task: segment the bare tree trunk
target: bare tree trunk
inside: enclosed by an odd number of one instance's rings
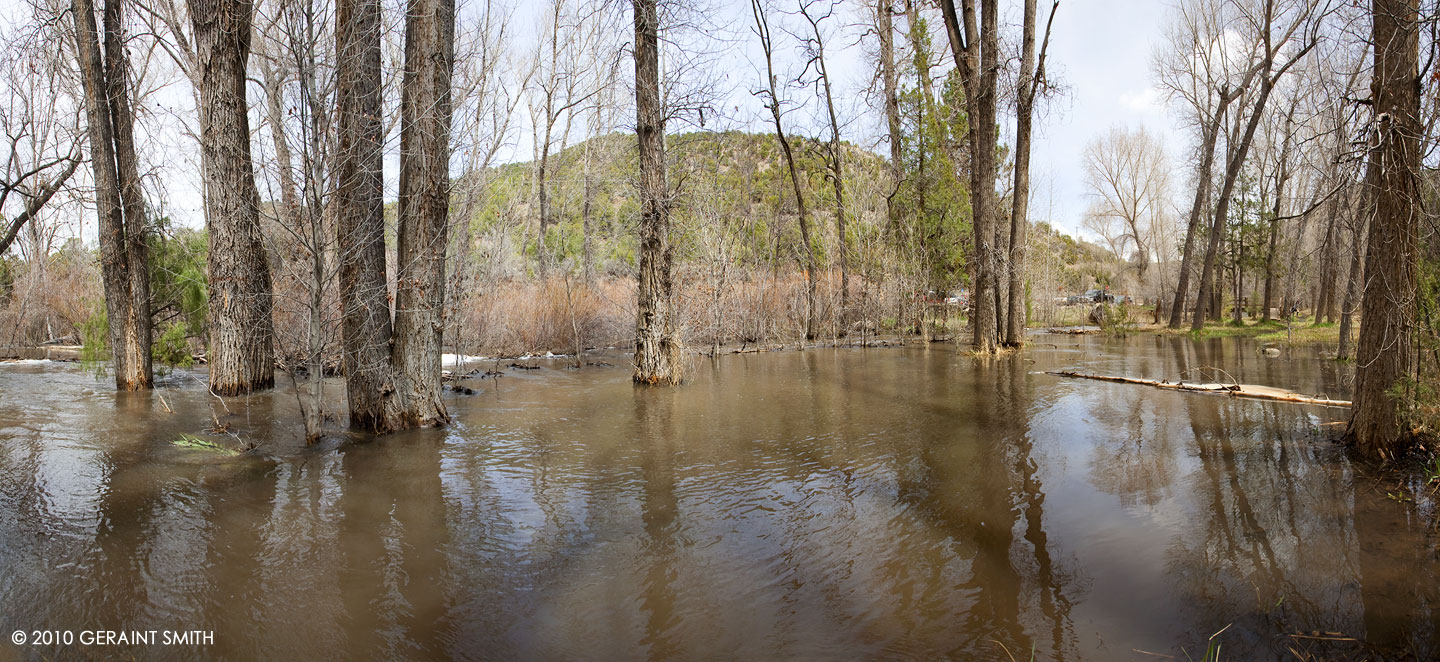
[[[98,229],[110,341],[117,389],[130,391],[150,388],[152,383],[147,249],[144,238],[144,207],[134,155],[126,57],[123,44],[121,0],[107,0],[104,7],[104,35],[96,27],[93,6],[89,0],[73,0],[72,11],[76,27],[77,53],[83,83],[99,224]],[[101,55],[102,36],[105,52],[104,61]]]
[[[1395,397],[1412,368],[1412,335],[1417,303],[1417,249],[1421,210],[1419,184],[1421,123],[1419,118],[1418,43],[1418,0],[1374,0],[1372,7],[1372,42],[1375,54],[1372,90],[1378,142],[1371,154],[1371,167],[1375,169],[1373,192],[1375,213],[1370,225],[1366,259],[1366,276],[1357,354],[1357,380],[1348,437],[1361,453],[1373,457],[1392,457],[1402,449],[1404,396]]]
[[[1321,249],[1321,272],[1319,284],[1320,288],[1315,305],[1315,323],[1334,321],[1334,303],[1338,273],[1337,257],[1339,253],[1337,242],[1337,228],[1340,211],[1337,204],[1333,200],[1327,204],[1328,212],[1325,237]]]
[[[259,198],[254,179],[246,98],[246,68],[249,55],[253,5],[247,0],[190,0],[189,13],[193,24],[197,55],[202,159],[206,193],[204,197],[210,249],[208,253],[209,312],[209,380],[212,391],[224,395],[236,395],[274,386],[274,364],[271,277],[259,224]]]
[[[402,95],[401,145],[397,235],[397,278],[393,359],[399,390],[402,428],[444,424],[450,421],[441,397],[441,356],[445,311],[445,277],[450,198],[449,175],[451,108],[451,78],[453,69],[455,0],[410,0],[406,17],[405,40],[405,68]]]
[[[380,6],[378,0],[337,0],[337,150],[335,166],[335,187],[332,197],[336,226],[342,312],[342,364],[345,374],[351,426],[382,434],[398,428],[399,406],[390,351],[392,331],[386,279],[386,256],[383,209]]]
[[[899,235],[901,210],[895,199],[903,178],[902,130],[899,110],[898,81],[894,52],[894,36],[892,0],[878,0],[875,10],[879,40],[880,69],[884,98],[884,104],[889,143],[892,188],[886,197],[887,209],[888,232],[893,238]]]
[[[1034,100],[1045,76],[1045,54],[1048,49],[1050,30],[1060,0],[1055,0],[1052,5],[1037,66],[1035,49],[1036,27],[1036,0],[1025,0],[1022,34],[1022,53],[1018,86],[1014,184],[1009,244],[1010,272],[1004,344],[1010,347],[1023,346],[1026,323],[1026,295],[1024,290],[1025,256],[1028,226],[1028,201],[1030,185],[1029,169]]]
[[[814,42],[814,55],[818,70],[831,131],[826,160],[836,199],[835,216],[837,235],[839,265],[841,271],[839,323],[841,336],[848,332],[849,291],[849,278],[848,263],[849,243],[846,224],[846,204],[840,131],[825,54],[823,38],[818,18],[811,17],[803,3],[799,9],[811,25]]]
[[[818,335],[818,320],[816,302],[817,281],[819,273],[819,266],[811,236],[808,212],[791,144],[784,131],[773,63],[772,39],[763,6],[756,0],[752,0],[752,8],[763,51],[766,55],[768,88],[759,94],[769,95],[767,102],[775,128],[777,139],[781,146],[797,206],[797,216],[806,258],[807,286],[806,302],[807,308],[805,334],[806,340],[814,340]]]
[[[972,295],[972,350],[977,353],[993,353],[998,348],[995,225],[996,198],[995,187],[997,137],[996,120],[996,102],[998,42],[998,10],[996,0],[980,0],[979,29],[977,33],[974,0],[963,0],[963,30],[952,0],[942,0],[941,5],[954,59],[966,84],[966,105],[971,120],[969,124],[973,229],[975,241],[975,289]]]
[[[1345,292],[1339,319],[1339,335],[1336,360],[1347,360],[1352,358],[1353,346],[1353,319],[1357,306],[1364,275],[1363,258],[1365,254],[1365,243],[1369,219],[1372,213],[1367,191],[1365,201],[1353,220],[1351,258]]]
[[[678,384],[681,378],[681,350],[673,324],[669,199],[664,146],[664,116],[661,103],[658,43],[659,17],[656,0],[633,0],[635,32],[634,52],[636,88],[637,132],[641,192],[640,245],[634,382],[648,384]]]
[[[1216,260],[1228,217],[1230,199],[1266,104],[1274,86],[1274,81],[1269,72],[1270,55],[1266,54],[1266,65],[1261,84],[1261,91],[1238,145],[1233,147],[1227,157],[1227,170],[1214,213],[1209,240],[1204,260],[1199,293],[1192,323],[1192,330],[1202,329],[1209,312],[1219,312],[1219,305],[1211,306],[1211,297],[1220,291],[1215,286]]]

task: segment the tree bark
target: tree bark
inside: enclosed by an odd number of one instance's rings
[[[997,134],[996,121],[996,105],[998,33],[998,8],[995,0],[980,0],[979,28],[977,33],[975,0],[963,0],[963,34],[960,17],[956,12],[953,0],[942,0],[941,5],[953,55],[966,87],[966,104],[970,119],[969,126],[971,168],[972,220],[975,254],[975,287],[972,296],[972,352],[993,354],[998,348],[995,225],[996,196],[995,187]]]
[[[76,28],[77,52],[84,93],[95,188],[102,273],[116,388],[127,391],[147,389],[152,385],[148,268],[144,231],[143,205],[134,154],[125,50],[123,46],[121,0],[107,0],[103,10],[104,33],[96,28],[94,8],[90,0],[72,0],[72,13]],[[106,55],[102,61],[102,39]]]
[[[673,326],[672,307],[672,257],[670,241],[670,221],[664,138],[664,116],[661,103],[658,43],[659,23],[657,0],[633,0],[635,34],[634,51],[636,90],[637,129],[641,198],[638,290],[634,382],[646,384],[678,384],[681,378],[681,348]]]
[[[190,0],[189,6],[196,46],[202,158],[205,189],[204,200],[208,233],[209,333],[208,361],[210,390],[222,395],[236,395],[274,386],[274,366],[271,277],[259,224],[259,197],[254,178],[245,85],[254,5],[248,0]]]
[[[890,155],[890,168],[893,188],[886,197],[888,230],[891,237],[898,237],[902,215],[900,205],[895,202],[903,177],[902,131],[899,107],[898,88],[898,76],[895,63],[892,0],[878,0],[876,7],[880,68]]]
[[[1392,457],[1402,449],[1405,434],[1403,418],[1404,397],[1395,397],[1412,368],[1412,333],[1417,302],[1417,249],[1421,210],[1419,191],[1420,145],[1422,126],[1419,117],[1420,97],[1417,0],[1374,0],[1372,7],[1372,43],[1374,50],[1372,96],[1378,142],[1370,156],[1376,171],[1372,191],[1375,213],[1370,225],[1366,259],[1366,276],[1357,354],[1357,377],[1348,437],[1362,454],[1373,457]]]
[[[449,179],[449,145],[455,9],[454,0],[410,0],[406,17],[405,40],[405,66],[402,96],[401,143],[397,235],[397,277],[393,355],[401,406],[401,426],[406,428],[443,424],[450,421],[441,397],[441,357],[445,312],[445,278],[450,196]]]
[[[1008,292],[1008,307],[1004,343],[1011,348],[1023,346],[1026,323],[1026,297],[1024,285],[1030,179],[1029,172],[1034,101],[1045,74],[1044,63],[1051,27],[1060,0],[1056,0],[1052,5],[1037,66],[1035,49],[1036,29],[1036,0],[1025,0],[1022,34],[1022,53],[1018,86],[1014,184],[1009,249],[1010,274]]]
[[[399,406],[390,352],[392,329],[387,287],[383,208],[380,8],[378,0],[337,0],[337,141],[334,190],[331,202],[336,223],[342,317],[342,366],[345,374],[351,426],[382,434],[397,429]]]

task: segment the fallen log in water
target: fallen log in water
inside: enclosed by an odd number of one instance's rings
[[[1049,374],[1066,377],[1142,385],[1184,391],[1220,394],[1264,400],[1336,407],[1351,407],[1351,401],[1337,400],[1307,396],[1288,390],[1265,386],[1236,384],[1171,382],[1163,380],[1155,380],[1083,373],[1071,371],[1046,371]]]

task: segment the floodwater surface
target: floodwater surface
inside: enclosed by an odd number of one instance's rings
[[[1056,377],[1041,371],[1060,368],[1149,378],[1228,379],[1348,398],[1345,370],[1313,353],[1269,359],[1248,341],[1040,336],[1024,354],[986,361],[956,355],[951,346],[818,350],[699,359],[686,386],[636,389],[624,364],[569,370],[560,361],[471,383],[478,395],[447,396],[453,425],[372,440],[341,439],[304,449],[290,389],[219,402],[194,377],[176,373],[154,393],[120,394],[76,364],[0,365],[0,632],[70,631],[73,645],[0,643],[0,658],[100,657],[266,659],[934,659],[1139,660],[1200,658],[1217,644],[1224,659],[1348,658],[1379,653],[1430,660],[1440,654],[1440,541],[1426,488],[1353,466],[1326,431],[1348,411]],[[201,631],[212,636],[200,644],[82,645],[77,637],[93,631]],[[218,423],[259,449],[234,457],[172,444]]]

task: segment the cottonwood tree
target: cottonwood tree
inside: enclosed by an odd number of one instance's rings
[[[1178,6],[1167,33],[1168,48],[1157,53],[1154,66],[1159,84],[1173,102],[1181,107],[1183,119],[1199,133],[1194,197],[1188,212],[1180,267],[1169,318],[1169,328],[1179,328],[1182,321],[1198,250],[1197,238],[1201,235],[1202,221],[1213,206],[1213,170],[1217,145],[1229,107],[1245,93],[1260,70],[1263,60],[1255,56],[1256,46],[1236,44],[1236,33],[1230,27],[1235,18],[1230,0],[1187,0]]]
[[[660,17],[656,0],[633,0],[636,118],[641,206],[639,228],[639,252],[634,382],[645,384],[678,384],[681,379],[681,349],[674,323],[672,292],[673,288],[669,198],[666,170],[664,134],[665,114],[660,91],[659,45]]]
[[[208,233],[209,333],[208,357],[210,390],[222,395],[237,395],[274,385],[274,366],[271,276],[260,228],[259,197],[251,154],[246,86],[254,7],[250,0],[188,0],[195,42],[196,69],[194,75],[199,97],[205,212]]]
[[[872,8],[874,17],[874,29],[878,39],[878,71],[881,84],[882,104],[885,116],[889,151],[892,187],[886,197],[887,215],[887,231],[892,237],[898,234],[902,215],[902,207],[896,200],[904,175],[903,156],[903,144],[899,100],[899,78],[896,61],[894,15],[893,0],[875,0]]]
[[[1418,239],[1422,210],[1420,194],[1421,145],[1418,0],[1375,0],[1372,6],[1372,47],[1374,51],[1371,89],[1374,140],[1365,183],[1374,205],[1366,248],[1366,272],[1357,355],[1356,386],[1348,437],[1360,452],[1371,457],[1392,457],[1403,448],[1404,383],[1412,368],[1413,328],[1417,305]]]
[[[1303,0],[1283,4],[1278,0],[1257,0],[1242,7],[1243,22],[1255,32],[1250,38],[1259,44],[1259,90],[1246,116],[1242,107],[1236,118],[1249,117],[1227,146],[1225,175],[1218,195],[1202,265],[1200,287],[1191,326],[1194,331],[1202,328],[1209,312],[1210,301],[1215,285],[1216,260],[1235,186],[1243,168],[1254,136],[1278,81],[1298,62],[1308,55],[1317,43],[1321,10],[1316,0]]]
[[[440,397],[440,345],[444,329],[445,259],[447,245],[450,89],[453,68],[454,6],[450,0],[410,0],[406,13],[404,74],[400,115],[401,141],[394,323],[385,280],[386,254],[383,207],[380,8],[377,0],[340,0],[337,12],[337,154],[333,203],[339,240],[343,357],[352,425],[376,433],[448,422],[448,416]]]
[[[809,214],[793,147],[784,125],[785,106],[787,99],[781,95],[782,90],[777,82],[777,73],[774,61],[775,47],[764,0],[751,0],[752,14],[755,22],[754,31],[760,43],[765,62],[765,87],[751,92],[759,99],[769,112],[777,140],[780,145],[796,205],[797,219],[803,245],[804,265],[806,272],[806,307],[805,336],[807,340],[813,340],[818,336],[817,283],[820,269],[814,243],[812,239]]]
[[[43,60],[36,49],[13,42],[11,50],[0,57],[0,73],[4,78],[3,104],[0,108],[0,143],[4,147],[0,154],[0,257],[5,254],[24,228],[35,219],[56,194],[66,187],[81,161],[77,126],[65,121],[64,108],[59,105],[61,84],[54,66]],[[18,35],[7,35],[18,41]]]
[[[145,236],[145,207],[133,137],[134,118],[128,74],[129,67],[125,44],[123,0],[104,0],[102,30],[96,26],[94,5],[88,0],[72,0],[71,13],[75,28],[76,52],[84,94],[98,223],[98,230],[113,370],[117,388],[129,391],[147,389],[152,385],[150,303],[148,257]]]
[[[996,127],[996,109],[998,58],[998,9],[996,0],[979,0],[980,7],[978,25],[974,0],[963,0],[963,16],[957,13],[953,0],[941,0],[941,6],[953,57],[966,90],[965,100],[969,121],[972,209],[974,245],[974,288],[972,294],[972,350],[977,353],[994,353],[999,347],[997,298],[998,290],[997,278],[996,215],[998,206],[995,188],[998,135]]]
[[[1157,243],[1164,232],[1163,225],[1168,223],[1169,162],[1161,142],[1142,127],[1132,130],[1114,126],[1107,135],[1088,144],[1082,158],[1092,204],[1085,221],[1086,228],[1102,236],[1121,259],[1133,259],[1141,284],[1146,283],[1150,266],[1157,256]]]
[[[838,246],[836,251],[841,274],[839,312],[838,317],[842,333],[847,331],[849,305],[849,239],[846,220],[847,216],[844,173],[844,158],[840,123],[838,119],[831,78],[825,52],[826,35],[821,23],[834,16],[836,4],[832,1],[823,7],[816,7],[819,3],[806,0],[800,0],[798,10],[810,28],[803,41],[808,68],[813,67],[816,74],[815,84],[819,89],[819,96],[823,101],[830,134],[823,150],[827,178],[832,184],[835,197],[835,220]]]
[[[1028,216],[1030,188],[1030,155],[1034,106],[1040,92],[1047,87],[1046,68],[1046,57],[1055,15],[1061,0],[1054,0],[1051,5],[1037,61],[1035,40],[1037,23],[1036,0],[1024,0],[1020,69],[1016,92],[1016,140],[1014,148],[1014,180],[1010,224],[1008,257],[1009,269],[1007,305],[1003,343],[1011,348],[1023,345],[1026,324],[1025,261],[1029,221]]]
[[[564,149],[569,140],[576,112],[591,102],[611,79],[601,74],[615,58],[602,48],[609,12],[601,5],[576,3],[572,0],[551,0],[533,59],[533,71],[528,75],[532,139],[534,143],[535,185],[538,216],[537,255],[542,274],[550,263],[550,250],[547,246],[547,231],[555,222],[550,187],[551,170],[550,163],[553,152]]]

